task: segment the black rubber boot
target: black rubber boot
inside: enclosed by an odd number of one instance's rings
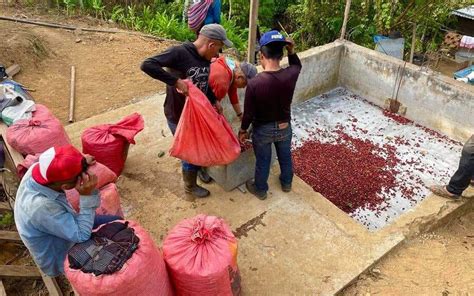
[[[208,190],[197,185],[197,176],[198,172],[196,171],[188,171],[182,170],[183,175],[184,187],[186,193],[199,198],[203,198],[209,196],[210,192]]]
[[[212,179],[209,175],[204,168],[200,168],[202,169],[199,169],[198,174],[199,179],[204,183],[208,184],[209,183],[213,180]]]

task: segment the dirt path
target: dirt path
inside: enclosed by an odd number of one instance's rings
[[[4,21],[0,21],[0,34],[2,41],[0,45],[0,63],[8,66],[18,62],[23,70],[14,79],[30,88],[37,90],[31,93],[36,102],[47,105],[60,120],[67,122],[70,87],[70,69],[73,64],[76,68],[76,104],[75,117],[77,121],[126,105],[143,97],[164,90],[164,84],[151,79],[139,69],[140,64],[145,58],[163,50],[173,44],[169,42],[161,42],[143,37],[120,34],[91,33],[87,32],[75,32],[16,23]],[[76,19],[75,25],[86,26],[92,22],[89,18]],[[19,13],[35,19],[48,19],[43,15],[32,15],[26,11]],[[4,15],[19,15],[8,8]],[[51,16],[48,21],[57,21],[55,16]]]
[[[341,295],[448,295],[474,295],[474,212],[453,221],[448,225],[432,233],[424,234],[403,244],[385,258],[373,269],[367,274],[361,276],[358,281],[344,291]]]

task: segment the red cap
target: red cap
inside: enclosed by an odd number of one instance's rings
[[[71,180],[79,175],[82,171],[82,164],[83,156],[76,148],[71,145],[59,147],[54,147],[47,150],[39,156],[39,163],[35,165],[32,172],[32,176],[35,181],[40,184],[45,185],[55,182],[61,182]]]

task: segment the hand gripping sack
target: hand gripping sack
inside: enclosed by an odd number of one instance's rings
[[[78,269],[71,269],[68,255],[64,263],[65,275],[79,295],[90,296],[113,296],[117,295],[124,296],[169,296],[173,295],[166,268],[161,252],[145,229],[144,229],[137,223],[133,221],[129,221],[128,227],[133,228],[140,241],[137,248],[129,259],[125,263],[121,269],[112,274],[104,274],[96,276],[92,273],[85,273]],[[118,220],[113,222],[126,222]],[[95,232],[104,226],[100,226]]]
[[[201,296],[212,295],[240,295],[240,274],[237,265],[237,242],[230,229],[222,219],[214,216],[199,215],[192,219],[187,219],[181,222],[170,231],[163,244],[163,251],[168,270],[177,295],[197,295]]]
[[[92,127],[85,130],[82,135],[81,140],[82,138],[83,153],[89,154],[94,156],[98,162],[100,162],[108,167],[118,176],[120,175],[124,167],[127,156],[129,144],[135,144],[134,138],[144,127],[144,121],[142,115],[135,113],[124,118],[115,124],[105,124]]]
[[[218,114],[214,109],[205,95],[195,86],[190,81],[186,81],[189,89],[189,96],[186,101],[179,121],[170,152],[171,156],[184,160],[192,164],[207,167],[217,165],[225,165],[234,161],[240,154],[240,145],[230,126],[223,115]]]
[[[96,214],[101,215],[113,215],[117,216],[124,217],[123,212],[121,206],[120,196],[117,189],[116,185],[114,183],[110,183],[99,189],[100,201],[100,206],[96,210]],[[75,189],[65,190],[67,200],[71,205],[78,214],[80,210],[80,196],[79,192]]]
[[[56,146],[64,146],[70,144],[70,140],[61,123],[46,107],[38,104],[36,107],[36,111],[34,111],[32,119],[28,120],[19,120],[17,121],[7,129],[6,137],[7,142],[17,151],[24,155],[41,153],[50,148]]]
[[[196,32],[200,29],[203,24],[206,17],[209,9],[213,2],[213,0],[194,0],[194,1],[190,6],[187,12],[188,20],[188,26],[191,30]]]

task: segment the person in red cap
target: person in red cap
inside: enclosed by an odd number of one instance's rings
[[[57,276],[63,273],[63,264],[68,250],[74,243],[83,242],[90,238],[94,223],[96,209],[100,204],[99,194],[96,188],[98,177],[87,173],[87,167],[96,161],[90,156],[83,156],[74,146],[67,146],[50,148],[41,155],[38,162],[29,169],[23,178],[18,189],[14,209],[15,222],[21,238],[41,270],[48,276]],[[80,193],[80,210],[77,214],[67,200],[64,191],[74,188]]]

